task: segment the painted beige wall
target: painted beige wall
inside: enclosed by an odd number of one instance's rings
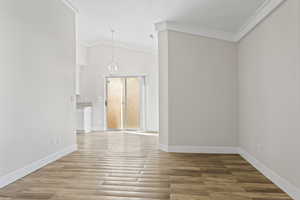
[[[162,31],[158,33],[158,46],[159,54],[158,52],[159,68],[159,141],[162,146],[167,146],[169,143],[169,89],[169,85],[168,78],[169,74],[168,67],[168,31]]]
[[[71,101],[71,97],[74,93],[75,49],[75,40],[74,13],[59,0],[44,1],[38,0],[28,0],[24,1],[14,0],[0,0],[0,22],[1,26],[0,37],[0,139],[0,177],[13,171],[26,166],[49,155],[76,144],[75,134],[73,132],[73,106]]]
[[[82,101],[91,101],[93,104],[93,130],[105,130],[104,115],[104,102],[105,98],[104,85],[104,78],[110,74],[107,66],[111,61],[111,45],[99,45],[88,48],[87,53],[87,66],[81,70],[80,77],[80,92]],[[119,63],[119,68],[118,75],[146,75],[147,89],[146,87],[147,93],[147,129],[153,131],[158,131],[158,66],[156,56],[154,53],[140,50],[121,47],[116,47],[115,52],[116,61]]]
[[[289,181],[300,189],[300,175],[297,171],[300,165],[300,93],[300,32],[299,28],[300,24],[300,7],[298,0],[288,0],[241,41],[238,46],[239,53],[239,143],[241,147],[278,174]]]
[[[161,119],[161,127],[167,127],[166,132],[168,131],[169,145],[174,146],[237,146],[237,49],[234,43],[218,40],[172,31],[159,33],[159,42],[164,43],[167,39],[167,44],[163,44],[164,49],[160,51],[160,77],[160,87],[162,88],[160,100],[161,114],[165,119]],[[168,116],[166,118],[166,112],[168,112]],[[166,45],[168,49],[165,51]]]

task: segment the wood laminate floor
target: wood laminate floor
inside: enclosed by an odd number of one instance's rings
[[[79,151],[73,153],[51,164],[0,190],[0,200],[26,200],[30,199],[63,200],[162,200],[168,199],[175,200],[291,200],[287,195],[238,155],[222,155],[166,153],[158,150],[158,136],[152,136],[123,133],[93,133],[78,136]]]

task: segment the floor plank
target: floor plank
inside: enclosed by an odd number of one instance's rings
[[[79,150],[35,172],[0,190],[0,200],[27,200],[31,199],[62,200],[163,200],[169,199],[174,200],[291,200],[291,198],[258,171],[245,160],[238,155],[228,154],[224,155],[216,154],[192,154],[166,153],[158,150],[158,137],[154,135],[142,135],[127,133],[100,133],[95,133],[78,135],[78,144]]]

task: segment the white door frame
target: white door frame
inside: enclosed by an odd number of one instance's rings
[[[130,129],[123,129],[125,128],[119,129],[108,129],[107,126],[107,105],[106,107],[107,101],[107,93],[108,95],[107,86],[107,79],[110,78],[140,78],[141,83],[141,87],[140,98],[142,101],[141,100],[140,113],[140,129],[134,129],[134,131],[145,131],[147,128],[147,84],[146,86],[147,80],[146,82],[147,75],[107,75],[109,76],[104,76],[104,101],[103,105],[104,111],[104,128],[106,131],[121,130],[121,131],[126,130],[132,130]],[[124,123],[124,122],[125,121],[121,122]]]

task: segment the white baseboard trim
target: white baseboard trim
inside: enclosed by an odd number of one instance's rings
[[[168,145],[160,144],[159,143],[159,148],[160,150],[165,152],[169,152],[168,147]]]
[[[296,200],[300,200],[300,191],[297,187],[292,184],[287,180],[283,178],[275,172],[266,166],[249,153],[244,150],[245,149],[239,148],[239,154],[251,164],[259,171],[265,176],[271,180],[271,181],[288,194],[294,199]]]
[[[215,154],[237,154],[238,152],[236,147],[215,146],[172,146],[172,145],[168,147],[169,152],[173,152],[190,153],[198,153]]]
[[[103,132],[107,130],[103,129],[98,129],[94,128],[93,127],[92,132]]]
[[[212,154],[216,153],[221,154],[234,154],[238,153],[258,170],[275,184],[292,197],[296,200],[300,200],[300,190],[295,186],[259,161],[253,156],[241,148],[231,147],[206,146],[176,146],[160,144],[159,149],[166,152],[191,153],[207,153]],[[77,145],[72,145],[58,152],[52,154],[40,160],[34,162],[28,165],[23,168],[16,170],[4,176],[0,177],[0,188],[2,188],[9,184],[14,182],[19,179],[59,159],[77,150]]]
[[[76,144],[65,148],[58,152],[52,154],[44,158],[34,162],[20,169],[14,171],[8,174],[1,177],[0,178],[0,188],[2,188],[10,184],[39,169],[63,157],[77,150],[77,146]]]
[[[238,154],[238,151],[236,147],[217,146],[186,146],[168,145],[170,146],[160,144],[160,149],[167,152],[186,153],[196,153],[215,154]]]

